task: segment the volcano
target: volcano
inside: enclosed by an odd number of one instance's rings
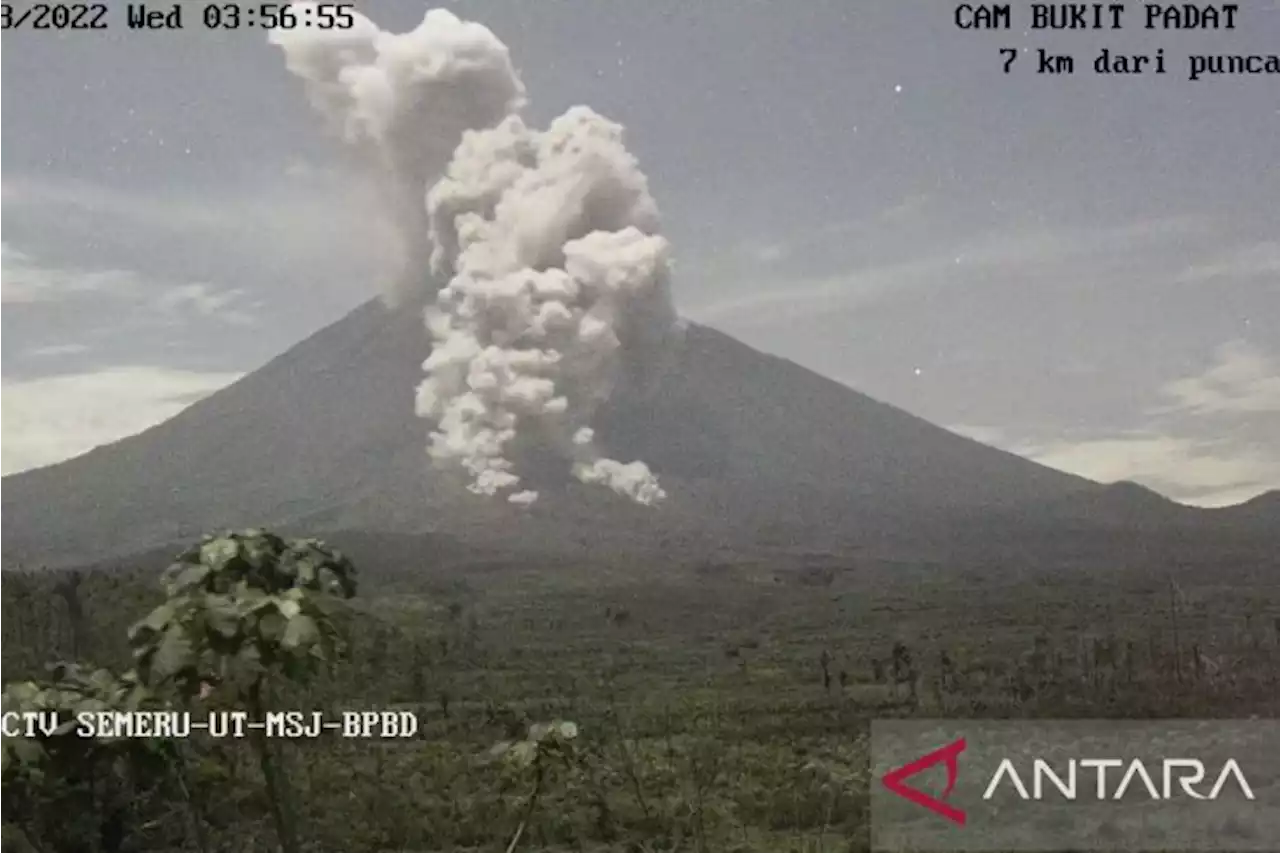
[[[678,323],[671,294],[671,269],[658,206],[618,124],[577,105],[539,131],[521,117],[526,95],[506,46],[487,27],[432,9],[414,31],[392,35],[358,14],[351,32],[273,31],[272,37],[315,108],[382,182],[389,220],[403,242],[403,267],[390,299],[369,302],[256,371],[150,430],[57,465],[4,478],[5,562],[49,565],[97,561],[188,540],[212,529],[264,524],[286,530],[431,534],[524,552],[657,548],[664,554],[728,543],[811,546],[900,531],[913,538],[941,530],[983,539],[991,519],[1033,530],[1058,517],[1146,526],[1179,521],[1192,511],[1168,501],[1114,491],[955,435],[706,327]]]
[[[53,565],[126,554],[200,535],[207,530],[253,524],[323,530],[352,529],[401,533],[441,532],[484,543],[504,539],[519,547],[556,547],[586,540],[619,544],[683,536],[750,541],[765,535],[798,538],[819,530],[849,533],[872,523],[905,524],[933,512],[1008,511],[1082,500],[1104,488],[954,434],[782,359],[759,352],[711,328],[690,323],[663,377],[645,394],[619,394],[598,415],[596,426],[602,444],[619,459],[644,458],[660,476],[670,497],[654,507],[641,506],[565,476],[562,465],[531,450],[519,462],[545,498],[527,508],[467,492],[465,478],[433,465],[424,448],[430,424],[414,415],[413,390],[430,347],[416,308],[391,309],[375,299],[300,343],[259,369],[149,430],[64,462],[3,478],[4,561]]]

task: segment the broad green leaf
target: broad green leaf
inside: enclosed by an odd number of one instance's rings
[[[17,763],[25,765],[32,765],[40,763],[44,758],[46,754],[40,740],[26,737],[4,738],[4,750],[5,758],[9,760],[10,754]]]
[[[97,669],[90,677],[88,681],[90,687],[100,692],[107,692],[115,690],[118,685],[117,680],[113,674],[108,670],[104,669]]]
[[[522,769],[530,766],[536,757],[537,753],[537,745],[529,741],[520,741],[515,744],[506,754],[507,761],[516,767]]]
[[[240,554],[240,543],[231,537],[225,537],[212,540],[201,547],[201,562],[214,571],[219,572],[225,569],[229,563]]]
[[[251,569],[260,570],[266,567],[274,557],[269,542],[256,531],[249,531],[245,533],[254,533],[254,537],[244,541],[242,546],[241,555]]]
[[[273,595],[263,595],[259,597],[248,599],[248,608],[250,612],[262,615],[268,612],[278,612],[278,598]]]
[[[11,701],[14,708],[25,708],[33,704],[41,692],[41,688],[37,684],[30,682],[11,683],[5,687],[3,696],[5,709],[9,709]]]
[[[174,602],[167,602],[156,607],[138,624],[152,631],[162,631],[174,617],[176,609]]]
[[[252,585],[248,581],[242,580],[234,585],[231,592],[232,596],[244,602],[249,606],[256,606],[262,602],[262,600],[268,597],[268,593],[262,589]]]
[[[298,575],[299,567],[299,562],[294,554],[289,553],[282,555],[277,564],[277,570],[282,580],[292,585],[292,580]]]
[[[175,625],[166,630],[152,660],[152,672],[157,679],[164,680],[172,677],[193,664],[193,651],[191,643],[180,626]]]
[[[234,602],[228,598],[212,596],[207,596],[205,616],[209,629],[224,637],[230,639],[235,637],[241,631],[241,619]]]
[[[273,643],[281,639],[282,635],[287,636],[286,626],[292,624],[292,620],[286,620],[279,612],[273,611],[265,614],[258,622],[258,634],[266,641]]]
[[[315,644],[319,639],[319,630],[314,620],[308,615],[300,613],[288,620],[282,641],[283,647],[290,650]]]
[[[298,615],[301,611],[301,605],[297,600],[290,598],[284,598],[278,602],[278,608],[281,615],[286,619],[291,619]]]
[[[202,583],[212,570],[209,565],[199,563],[192,565],[187,565],[176,575],[173,582],[177,589],[182,590],[193,588]]]
[[[308,598],[307,602],[310,610],[314,612],[322,614],[326,616],[330,616],[337,612],[336,602],[329,596],[323,595],[319,595]]]

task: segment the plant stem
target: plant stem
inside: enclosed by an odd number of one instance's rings
[[[264,730],[260,727],[250,728],[251,743],[257,755],[267,790],[270,807],[282,850],[286,853],[301,853],[288,797],[288,787],[279,770]],[[259,723],[265,722],[264,704],[262,700],[262,683],[260,678],[253,682],[248,691],[248,703],[252,721]]]
[[[522,837],[528,822],[537,804],[543,782],[544,770],[541,753],[535,760],[535,784],[524,813],[516,831],[506,849],[505,853],[513,853]]]
[[[197,847],[202,853],[208,853],[209,847],[205,824],[202,811],[198,802],[192,795],[187,780],[187,761],[179,745],[175,743],[174,758],[171,768],[183,799],[187,808],[186,812],[191,824]]]

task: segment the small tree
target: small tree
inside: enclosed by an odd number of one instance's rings
[[[153,687],[170,686],[188,701],[205,694],[211,686],[242,700],[253,721],[262,722],[266,713],[269,676],[278,673],[293,681],[304,681],[322,665],[333,661],[345,647],[333,602],[355,595],[355,567],[339,552],[314,539],[288,540],[262,530],[248,530],[207,538],[181,554],[162,576],[167,600],[131,628],[129,637],[140,678]],[[289,853],[300,850],[285,779],[262,728],[250,728],[250,738],[264,777],[273,817],[282,847]]]
[[[491,758],[502,760],[505,771],[517,776],[528,773],[533,776],[531,788],[518,826],[506,849],[506,853],[514,853],[536,808],[551,766],[557,760],[567,767],[575,766],[577,759],[574,742],[578,735],[578,725],[569,721],[555,721],[550,723],[535,723],[530,725],[527,738],[513,742],[502,742],[494,746],[490,753]]]

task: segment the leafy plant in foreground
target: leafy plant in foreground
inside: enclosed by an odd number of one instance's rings
[[[119,678],[106,669],[89,670],[73,663],[53,664],[49,681],[14,682],[5,686],[0,702],[4,713],[24,715],[18,719],[42,719],[52,730],[29,737],[5,737],[2,745],[4,815],[17,818],[38,837],[52,843],[57,850],[118,850],[129,828],[130,811],[149,780],[161,779],[174,768],[174,744],[170,739],[116,737],[99,732],[92,738],[77,730],[78,715],[160,709],[160,703],[130,672]]]
[[[208,537],[179,556],[162,577],[167,599],[130,629],[129,638],[140,678],[153,687],[172,687],[188,701],[205,696],[211,688],[242,701],[252,720],[264,720],[270,676],[276,673],[301,682],[335,659],[345,647],[335,602],[355,595],[355,568],[345,556],[315,539],[288,540],[269,532],[254,529]],[[286,853],[300,850],[287,784],[270,743],[260,727],[248,731],[265,780],[273,820]]]

